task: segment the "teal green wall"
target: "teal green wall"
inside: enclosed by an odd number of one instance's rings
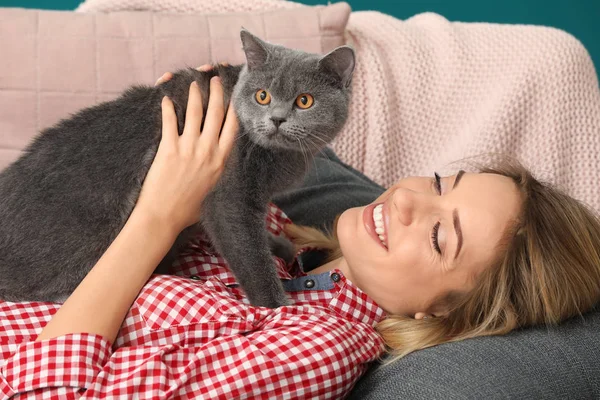
[[[362,10],[377,10],[404,19],[421,12],[430,11],[440,14],[450,20],[470,22],[488,22],[533,24],[551,26],[562,29],[572,34],[580,40],[590,53],[598,71],[600,64],[600,0],[417,0],[346,0],[355,11]],[[24,7],[50,9],[73,9],[81,2],[77,0],[0,0],[0,6],[11,7]],[[326,4],[327,0],[300,0],[307,5]]]

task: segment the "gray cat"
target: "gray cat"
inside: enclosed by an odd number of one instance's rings
[[[220,181],[204,201],[200,223],[183,230],[157,270],[162,272],[173,260],[181,246],[199,229],[204,229],[215,248],[226,260],[253,305],[275,307],[287,304],[285,293],[276,273],[269,246],[282,248],[278,240],[269,240],[265,224],[267,205],[272,195],[300,181],[316,153],[333,140],[346,121],[350,93],[350,84],[354,66],[354,51],[344,45],[323,56],[268,44],[242,29],[241,36],[247,64],[239,66],[218,66],[213,71],[201,72],[191,69],[179,71],[171,80],[157,87],[139,86],[130,88],[118,99],[88,108],[44,131],[28,146],[21,157],[0,174],[0,298],[9,301],[64,301],[94,265],[123,227],[135,204],[144,179],[153,160],[161,137],[161,99],[165,94],[174,101],[181,135],[184,124],[189,84],[196,79],[206,100],[210,78],[217,74],[221,76],[226,102],[232,99],[239,119],[240,130]]]

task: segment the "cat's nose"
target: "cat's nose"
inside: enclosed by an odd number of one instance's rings
[[[274,116],[271,116],[270,118],[276,127],[279,128],[280,124],[286,121],[286,118]]]

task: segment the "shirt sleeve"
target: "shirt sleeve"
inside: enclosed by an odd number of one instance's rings
[[[5,359],[3,365],[0,369],[0,393],[6,398],[19,394],[30,392],[49,394],[44,391],[59,391],[64,394],[64,388],[72,388],[75,392],[90,385],[109,358],[112,352],[110,342],[98,335],[83,333],[71,334],[37,342],[28,342],[21,344],[9,358]]]

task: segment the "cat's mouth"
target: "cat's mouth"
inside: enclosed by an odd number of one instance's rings
[[[300,144],[300,138],[295,138],[285,132],[281,129],[278,129],[277,132],[268,135],[266,139],[267,142],[274,147],[289,149],[294,149],[299,148]]]
[[[258,144],[266,148],[274,148],[290,150],[296,150],[300,151],[307,146],[303,142],[303,137],[298,134],[283,127],[279,126],[280,127],[272,127],[270,130],[265,128],[256,130],[253,136],[253,140]]]

